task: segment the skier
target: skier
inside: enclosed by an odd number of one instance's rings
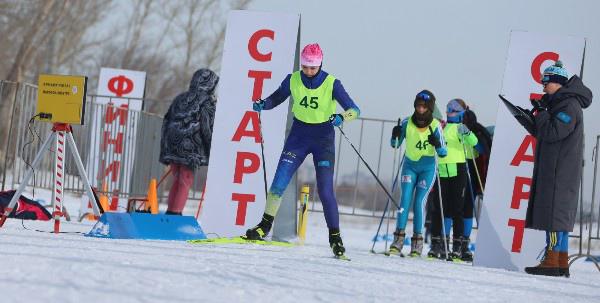
[[[531,101],[535,108],[529,112],[535,122],[533,135],[537,141],[535,153],[533,174],[525,225],[528,228],[546,231],[546,244],[544,257],[538,266],[524,268],[528,274],[569,277],[568,250],[569,232],[573,230],[577,208],[583,157],[584,130],[582,109],[589,107],[592,101],[592,93],[577,75],[568,79],[568,73],[559,60],[555,64],[545,69],[541,80],[545,93],[540,101]]]
[[[287,76],[276,91],[267,98],[253,103],[254,111],[268,110],[278,106],[291,95],[293,100],[292,110],[294,114],[293,124],[284,146],[276,171],[275,175],[267,196],[266,208],[260,223],[246,232],[246,238],[251,239],[263,239],[269,232],[282,200],[282,196],[292,176],[308,154],[312,154],[316,173],[318,193],[323,205],[324,214],[329,231],[329,242],[335,256],[339,257],[343,256],[345,251],[339,229],[339,214],[333,186],[333,180],[335,153],[334,141],[335,137],[334,126],[339,126],[344,122],[352,121],[358,117],[360,113],[359,109],[350,97],[339,80],[322,70],[323,54],[319,44],[307,44],[303,49],[301,55],[301,70]],[[336,113],[336,101],[346,110],[341,114]]]
[[[410,256],[421,256],[423,241],[422,231],[423,227],[423,208],[429,192],[435,183],[436,167],[435,152],[441,157],[446,157],[446,146],[439,120],[432,118],[435,106],[435,96],[428,90],[423,90],[416,95],[414,102],[414,112],[410,117],[403,120],[400,126],[395,126],[392,133],[391,144],[392,148],[398,148],[406,138],[406,150],[400,179],[402,192],[400,208],[397,213],[396,229],[394,233],[394,239],[387,254],[394,255],[402,255],[402,250],[405,237],[405,229],[411,204],[413,211],[413,236],[411,240]]]
[[[489,159],[489,155],[491,148],[491,137],[486,128],[477,122],[476,114],[467,106],[463,119],[464,124],[468,127],[477,138],[477,143],[474,147],[470,146],[465,146],[466,158],[466,163],[470,177],[467,181],[467,185],[465,195],[463,213],[463,220],[464,226],[463,233],[461,259],[467,262],[473,262],[473,255],[469,248],[470,244],[470,237],[473,226],[474,208],[475,198],[480,195],[483,195],[483,188],[481,188],[485,183],[485,176],[480,173],[486,170],[480,170],[476,168],[476,161]]]
[[[462,119],[466,109],[466,105],[462,99],[451,99],[447,105],[447,123],[444,128],[443,132],[447,145],[447,156],[439,160],[438,167],[440,179],[444,216],[444,228],[446,239],[449,238],[451,228],[453,228],[453,242],[451,259],[460,259],[462,254],[463,237],[464,233],[463,215],[465,194],[467,179],[465,152],[465,146],[470,147],[475,146],[478,141],[476,136],[471,132],[467,126],[462,123]],[[440,239],[441,233],[441,227],[437,227],[432,230],[432,251],[427,255],[432,256],[442,257],[444,250],[438,239],[437,245],[433,247],[433,238]],[[436,204],[440,204],[438,200]]]

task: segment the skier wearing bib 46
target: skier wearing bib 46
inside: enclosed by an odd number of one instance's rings
[[[335,152],[335,134],[334,127],[355,119],[359,116],[360,111],[343,87],[340,81],[322,70],[323,52],[318,44],[309,44],[304,47],[301,54],[301,70],[287,76],[282,82],[278,89],[266,99],[254,102],[253,107],[254,111],[268,110],[278,106],[291,95],[293,99],[292,109],[294,116],[293,124],[284,146],[276,171],[275,175],[267,196],[266,208],[260,223],[246,232],[246,238],[251,239],[263,239],[269,232],[282,200],[282,196],[292,176],[305,159],[308,154],[312,154],[316,173],[318,193],[322,202],[324,214],[329,231],[329,242],[335,256],[340,257],[344,255],[345,250],[340,233],[338,207],[334,192],[333,183]],[[340,114],[336,113],[336,106],[339,102],[345,111]]]
[[[429,90],[424,90],[416,95],[414,103],[415,112],[409,117],[403,120],[400,126],[395,126],[392,132],[391,144],[393,148],[398,148],[406,138],[406,150],[401,175],[401,187],[402,193],[400,207],[398,211],[396,229],[394,233],[394,240],[390,247],[388,254],[393,255],[402,255],[402,249],[405,237],[405,228],[407,223],[409,210],[413,205],[413,236],[411,240],[410,256],[420,256],[422,251],[423,243],[422,231],[423,227],[423,208],[429,193],[434,184],[436,173],[436,167],[435,152],[441,157],[445,157],[447,152],[442,129],[439,121],[432,116],[435,108],[435,96]]]

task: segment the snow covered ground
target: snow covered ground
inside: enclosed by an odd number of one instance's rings
[[[327,243],[327,234],[321,213],[311,213],[309,217],[308,237],[306,245],[291,248],[253,245],[194,245],[183,242],[163,241],[115,240],[89,238],[77,233],[54,234],[32,230],[52,231],[52,223],[24,221],[9,219],[0,232],[1,277],[0,282],[0,302],[404,302],[508,302],[556,302],[562,300],[573,302],[600,302],[600,274],[591,262],[578,261],[573,265],[571,278],[534,277],[522,273],[474,267],[468,265],[370,254],[371,240],[377,226],[373,219],[342,217],[342,232],[351,262],[333,259]],[[93,223],[62,222],[62,231],[88,232]]]

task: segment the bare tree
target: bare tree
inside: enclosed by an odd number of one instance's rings
[[[132,59],[134,52],[139,51],[143,30],[147,21],[149,18],[156,1],[150,0],[135,0],[135,8],[131,17],[127,33],[125,51],[122,58],[122,65],[126,66]]]
[[[23,34],[22,39],[16,53],[12,64],[5,78],[12,81],[18,82],[23,80],[23,71],[27,68],[30,61],[30,57],[35,53],[37,40],[42,36],[42,31],[44,31],[44,25],[50,17],[51,11],[57,2],[54,0],[45,1],[42,6],[30,6],[34,17],[32,23]],[[22,24],[24,20],[20,18],[15,20]]]
[[[63,0],[29,1],[3,0],[0,4],[0,57],[9,59],[0,60],[0,76],[10,81],[35,83],[38,74],[42,72],[52,73],[59,72],[70,73],[76,70],[85,75],[85,69],[77,64],[86,61],[89,52],[98,45],[97,36],[87,34],[102,18],[103,14],[111,5],[111,1],[71,1]],[[10,120],[12,98],[7,94],[14,94],[13,90],[4,90],[0,99],[0,122],[5,123]],[[0,138],[4,138],[8,130],[7,125],[0,125]]]
[[[231,9],[244,9],[252,0],[182,0],[178,1],[160,0],[134,0],[113,2],[109,1],[29,0],[5,0],[0,2],[0,56],[11,60],[0,60],[0,76],[8,80],[35,82],[39,72],[84,74],[91,78],[90,87],[92,91],[101,66],[147,71],[146,99],[159,101],[151,101],[146,104],[146,110],[160,114],[165,112],[172,99],[187,88],[193,72],[204,66],[218,71],[224,40],[227,14]]]
[[[82,57],[81,53],[97,45],[98,41],[86,36],[91,28],[101,20],[103,15],[111,5],[111,1],[77,1],[57,0],[35,1],[13,1],[3,1],[0,16],[3,49],[1,54],[6,58],[13,58],[8,65],[0,66],[0,72],[4,74],[4,78],[15,82],[28,81],[34,81],[38,72],[43,71],[51,72],[61,69],[66,70],[68,66],[73,67],[73,62]]]
[[[160,114],[165,112],[174,97],[187,88],[193,72],[202,67],[208,67],[218,71],[224,38],[228,10],[245,8],[251,0],[220,1],[216,0],[191,0],[179,1],[157,0],[134,0],[129,3],[131,11],[126,18],[126,25],[116,23],[114,27],[127,28],[127,32],[105,44],[100,61],[101,66],[147,71],[146,95],[147,101],[144,109]],[[125,45],[124,49],[118,45]]]

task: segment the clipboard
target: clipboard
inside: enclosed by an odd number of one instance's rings
[[[517,121],[520,124],[531,134],[535,134],[535,122],[532,116],[521,108],[516,106],[509,101],[502,95],[498,95],[511,114]]]

